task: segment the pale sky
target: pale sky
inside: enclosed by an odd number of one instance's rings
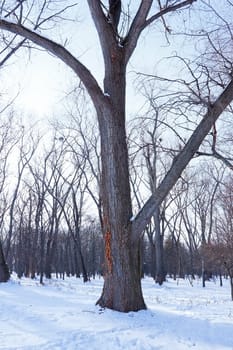
[[[20,90],[20,94],[17,100],[17,106],[24,111],[25,114],[30,114],[40,119],[44,118],[46,119],[59,116],[62,112],[62,108],[65,96],[76,80],[75,74],[58,59],[45,52],[33,49],[30,54],[26,50],[21,50],[17,52],[16,56],[12,57],[5,68],[1,72],[1,80],[4,81],[4,92],[8,90],[9,95],[15,95]],[[169,64],[157,63],[162,57],[169,56],[173,54],[181,49],[181,37],[176,38],[172,37],[169,46],[164,34],[164,28],[161,22],[156,22],[153,26],[145,30],[142,34],[136,50],[128,65],[127,104],[127,114],[131,115],[137,112],[143,104],[143,98],[135,89],[132,82],[136,77],[135,72],[158,73],[158,75],[165,75],[174,69]],[[98,39],[95,28],[90,16],[86,1],[81,0],[76,8],[71,10],[76,12],[77,23],[67,22],[61,27],[56,30],[56,41],[61,43],[68,40],[67,46],[71,53],[82,61],[93,74],[102,87],[103,71],[102,56],[100,50]],[[176,21],[174,24],[170,18],[167,23],[172,27],[183,26],[182,16],[177,15],[173,17]],[[140,1],[130,2],[134,5],[141,2]],[[49,30],[44,34],[50,38]],[[193,50],[192,41],[189,48]],[[171,44],[176,40],[178,44]]]
[[[11,58],[3,72],[2,71],[5,87],[9,93],[14,95],[20,90],[20,94],[17,100],[17,106],[27,114],[32,114],[38,118],[48,118],[53,114],[57,115],[61,109],[65,94],[71,86],[72,81],[75,81],[75,74],[58,59],[45,52],[41,52],[37,50],[33,50],[30,55],[23,50],[20,50],[15,57]],[[103,72],[102,57],[99,48],[99,43],[94,26],[90,19],[90,16],[86,16],[86,8],[78,5],[77,10],[79,23],[74,26],[68,23],[65,29],[70,31],[67,35],[65,31],[61,35],[63,40],[68,39],[71,52],[83,62],[88,67],[102,86]],[[128,67],[129,74],[128,75],[129,80],[136,78],[132,71],[144,71],[153,73],[156,60],[158,60],[162,52],[165,54],[171,51],[171,47],[167,47],[166,40],[159,35],[152,29],[149,34],[148,30],[143,33],[136,52],[132,58]],[[142,100],[128,84],[128,95],[129,101],[127,105],[128,113],[134,113],[141,107]],[[46,36],[50,37],[47,31]],[[21,57],[26,54],[26,58]]]

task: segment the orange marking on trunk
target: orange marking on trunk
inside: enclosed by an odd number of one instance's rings
[[[105,253],[107,268],[107,273],[111,273],[112,271],[112,260],[111,243],[111,232],[109,231],[108,230],[105,234]]]

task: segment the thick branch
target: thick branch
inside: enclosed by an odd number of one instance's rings
[[[137,42],[143,29],[145,28],[145,24],[147,16],[149,12],[153,2],[153,0],[141,0],[141,4],[133,21],[129,30],[129,32],[127,36],[124,41],[125,51],[125,55],[126,63],[128,62],[137,45]]]
[[[135,17],[132,23],[128,34],[124,41],[126,45],[126,63],[129,60],[137,45],[137,42],[140,36],[141,32],[153,22],[158,19],[162,17],[168,13],[173,12],[189,5],[198,0],[185,0],[178,4],[165,7],[160,11],[154,15],[147,19],[150,10],[153,2],[153,0],[141,0],[141,4]]]
[[[216,100],[214,104],[209,108],[206,114],[193,133],[189,140],[180,153],[174,160],[170,169],[153,195],[149,199],[133,221],[132,224],[135,239],[142,233],[154,213],[156,208],[166,197],[169,192],[175,184],[190,161],[198,150],[199,147],[215,122],[226,108],[233,100],[233,79],[231,81],[222,93]]]
[[[22,47],[26,41],[26,39],[21,40],[15,47],[13,47],[7,54],[0,62],[0,67],[1,67],[5,64],[8,59],[14,55],[16,51]]]
[[[115,31],[116,33],[117,31],[118,25],[120,20],[121,10],[121,0],[109,0],[109,18]]]
[[[101,2],[100,1],[92,0],[87,0],[89,7],[98,35],[102,49],[104,59],[108,58],[110,56],[109,51],[110,48],[113,44],[114,46],[118,43],[116,42],[113,27],[109,24],[107,18],[104,14],[101,6]]]
[[[225,157],[216,151],[215,151],[211,153],[200,152],[196,152],[198,156],[202,156],[213,157],[221,161],[231,170],[233,170],[233,164],[231,163],[232,159],[229,159]]]
[[[82,81],[91,97],[95,107],[99,106],[101,102],[105,101],[106,104],[106,99],[102,92],[102,91],[94,77],[86,67],[66,49],[61,45],[21,25],[7,21],[2,19],[0,22],[0,29],[8,31],[21,36],[31,41],[37,45],[45,49],[63,61],[66,65],[70,67],[80,79]]]

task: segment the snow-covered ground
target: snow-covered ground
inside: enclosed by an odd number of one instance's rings
[[[178,350],[194,349],[201,350],[233,350],[233,303],[230,298],[230,290],[229,281],[224,281],[224,286],[220,287],[218,282],[206,282],[206,288],[202,288],[201,281],[194,281],[192,288],[188,280],[173,281],[169,279],[162,287],[157,286],[150,277],[143,280],[143,292],[149,310],[124,314],[108,310],[102,310],[94,304],[100,295],[103,281],[99,278],[83,284],[81,280],[74,278],[68,278],[64,281],[55,279],[46,282],[44,286],[39,285],[38,281],[27,279],[18,280],[13,276],[10,282],[0,285],[0,349],[45,350],[121,350]]]

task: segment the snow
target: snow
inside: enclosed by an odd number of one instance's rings
[[[45,285],[41,286],[38,281],[24,278],[19,280],[13,275],[9,282],[0,284],[0,349],[43,350],[121,350],[184,350],[188,349],[205,350],[233,350],[233,303],[230,297],[230,288],[229,281],[224,280],[224,286],[220,287],[218,281],[207,282],[204,289],[200,280],[195,280],[192,286],[188,280],[182,280],[174,281],[170,279],[161,287],[155,284],[151,278],[146,278],[142,281],[144,297],[149,310],[124,314],[106,309],[100,309],[95,303],[101,293],[103,280],[98,278],[85,284],[81,280],[73,277],[62,280],[58,279],[46,280]]]

